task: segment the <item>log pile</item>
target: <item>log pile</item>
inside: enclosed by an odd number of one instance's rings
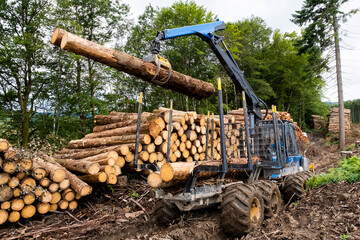
[[[78,200],[82,197],[88,195],[92,192],[92,188],[69,171],[52,158],[43,153],[32,153],[28,151],[13,149],[5,139],[0,139],[0,202],[1,206],[0,213],[0,224],[7,222],[17,222],[21,218],[31,218],[37,213],[44,214],[52,210],[72,210],[78,207]]]
[[[323,129],[325,126],[325,120],[323,116],[317,115],[311,115],[311,117],[312,125],[313,129]]]
[[[278,117],[278,119],[283,120],[285,120],[293,122],[295,126],[296,135],[299,140],[304,143],[305,143],[309,140],[308,139],[303,133],[299,126],[298,126],[296,121],[295,123],[291,117],[290,113],[278,111],[277,113]],[[244,112],[242,108],[240,108],[236,110],[229,111],[227,115],[229,116],[233,116],[235,121],[235,122],[239,122],[244,124]],[[272,118],[272,111],[270,110],[268,110],[268,114],[266,117],[265,116],[267,110],[261,110],[263,119],[265,117],[265,118],[265,120],[271,120]]]
[[[83,138],[79,140],[73,140],[68,143],[67,148],[52,156],[61,164],[72,171],[80,171],[88,176],[80,176],[81,179],[91,184],[104,182],[115,184],[116,178],[124,169],[127,171],[134,171],[133,163],[134,159],[137,123],[137,114],[131,113],[112,112],[108,115],[99,115],[95,116],[95,126],[92,133],[88,134]],[[186,162],[201,161],[205,160],[206,142],[206,116],[195,112],[186,112],[173,110],[171,129],[169,129],[169,109],[161,108],[150,113],[144,112],[141,116],[140,139],[138,154],[138,159],[140,163],[156,163],[161,164],[166,161],[167,155],[167,147],[169,139],[169,130],[170,132],[170,148],[169,161],[176,162],[182,161]],[[213,147],[213,159],[220,160],[219,121],[215,119],[215,123]],[[102,176],[102,180],[93,178],[87,167],[81,168],[77,167],[76,163],[98,163],[100,167],[100,172],[96,173],[96,176]],[[105,175],[109,176],[115,173],[114,182],[109,182]],[[208,147],[210,148],[211,144],[211,137],[210,135]],[[120,169],[114,173],[114,169]]]
[[[331,112],[329,116],[328,117],[328,129],[330,133],[334,133],[339,132],[339,108],[338,108],[335,107],[331,109]],[[346,132],[350,130],[351,118],[351,110],[349,109],[344,109],[345,125],[345,130]]]

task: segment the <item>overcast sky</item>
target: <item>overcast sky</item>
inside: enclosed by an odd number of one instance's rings
[[[250,1],[246,0],[194,0],[197,4],[203,6],[208,10],[213,12],[221,21],[235,21],[251,17],[251,15],[258,16],[265,20],[267,25],[273,29],[279,29],[283,32],[290,32],[295,31],[300,32],[301,29],[290,21],[291,16],[296,10],[300,10],[303,2],[302,0],[254,0]],[[354,16],[346,23],[342,24],[342,34],[341,51],[343,76],[344,100],[360,99],[360,13]],[[123,0],[123,2],[130,5],[132,15],[135,19],[144,12],[146,6],[150,4],[155,7],[164,7],[171,6],[176,0]],[[336,74],[329,73],[325,75],[327,85],[324,92],[324,101],[330,101],[337,102]],[[350,0],[348,4],[344,7],[344,11],[356,8],[360,8],[360,0]]]

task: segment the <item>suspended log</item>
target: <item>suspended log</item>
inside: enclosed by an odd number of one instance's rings
[[[84,56],[93,60],[127,73],[133,75],[146,81],[151,82],[156,72],[157,67],[153,64],[127,54],[110,48],[105,47],[77,36],[71,33],[65,32],[60,43],[60,47],[65,50]],[[203,98],[207,98],[215,93],[215,87],[211,84],[174,71],[172,71],[171,75],[167,82],[160,86],[193,97],[199,100]],[[53,32],[52,43],[58,45],[61,30]],[[158,78],[160,79],[164,79],[168,77],[168,70],[161,67]]]
[[[70,148],[85,148],[101,146],[106,146],[125,143],[131,143],[135,142],[136,138],[136,134],[132,135],[116,136],[111,137],[99,138],[87,139],[73,140],[68,143],[67,147]],[[152,141],[150,135],[146,134],[140,134],[139,139],[141,144],[148,144]]]

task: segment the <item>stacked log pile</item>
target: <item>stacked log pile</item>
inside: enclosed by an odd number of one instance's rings
[[[311,117],[312,125],[313,129],[323,129],[325,126],[325,120],[323,116],[317,115],[311,115]]]
[[[16,222],[21,218],[31,218],[37,213],[44,214],[52,210],[72,210],[77,208],[79,199],[84,196],[89,195],[92,191],[91,187],[69,171],[52,158],[43,153],[32,153],[28,151],[14,150],[5,139],[0,139],[0,202],[1,206],[0,213],[0,224],[7,222]]]
[[[304,143],[308,141],[308,139],[303,133],[299,126],[298,126],[296,121],[295,123],[291,117],[290,113],[278,111],[277,113],[278,119],[290,121],[294,123],[296,130],[295,128],[297,138],[302,142],[304,142]],[[240,109],[230,111],[229,110],[228,115],[233,116],[235,120],[235,122],[239,122],[244,124],[244,112],[242,108],[238,108]],[[265,120],[271,120],[272,118],[272,111],[268,109],[268,113],[266,117],[265,116],[266,110],[261,110],[263,119],[265,117],[265,118]]]
[[[121,173],[124,168],[127,171],[134,171],[134,163],[135,147],[137,123],[137,113],[130,113],[112,112],[108,115],[99,115],[95,116],[95,126],[92,133],[79,140],[73,140],[68,143],[67,147],[53,156],[56,160],[67,168],[73,166],[77,163],[98,163],[101,171],[96,174],[90,173],[88,168],[82,168],[82,174],[88,174],[79,178],[90,184],[105,182],[112,184],[116,183],[116,176]],[[138,152],[138,161],[141,163],[155,163],[162,165],[167,160],[167,147],[169,139],[169,130],[170,130],[170,151],[169,158],[170,162],[188,162],[201,161],[205,160],[206,154],[206,135],[207,123],[205,115],[199,114],[195,112],[186,112],[173,110],[171,129],[169,127],[170,118],[169,113],[169,109],[161,108],[149,113],[145,112],[141,114],[140,140]],[[213,160],[220,160],[219,120],[215,119],[213,147]],[[209,140],[208,149],[211,145],[211,136],[209,136]],[[110,182],[108,177],[115,175],[112,179],[115,180]],[[103,176],[102,180],[95,178],[101,175]],[[71,169],[74,171],[80,168],[76,167]],[[115,173],[114,168],[118,169]]]
[[[331,112],[328,118],[328,129],[330,133],[334,133],[339,132],[339,108],[334,107],[334,108],[331,109]],[[344,109],[345,125],[345,131],[349,131],[350,130],[351,118],[351,113],[350,109]]]

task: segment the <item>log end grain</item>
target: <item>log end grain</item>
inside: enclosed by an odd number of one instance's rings
[[[159,173],[155,172],[150,174],[149,174],[147,178],[147,182],[150,187],[157,188],[160,186],[161,186],[162,182],[163,182],[161,178]]]
[[[8,218],[9,215],[7,211],[5,210],[0,210],[0,225],[6,222]]]
[[[162,165],[160,172],[160,176],[163,181],[168,182],[172,180],[174,176],[174,170],[172,166],[170,164],[166,163]]]
[[[21,216],[26,219],[26,218],[30,218],[34,216],[36,212],[36,210],[35,206],[31,205],[26,205],[21,211]]]

